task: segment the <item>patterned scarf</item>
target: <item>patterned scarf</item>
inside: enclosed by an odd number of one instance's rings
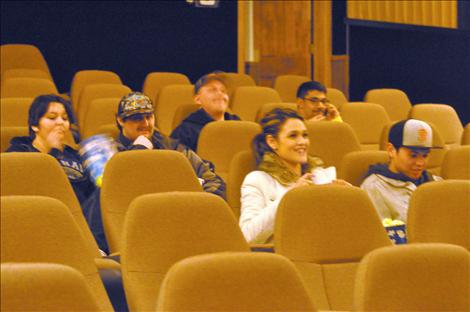
[[[288,169],[282,160],[277,154],[270,152],[266,152],[263,156],[262,160],[258,167],[258,169],[267,173],[270,175],[282,185],[284,186],[288,186],[297,181],[300,176]],[[320,158],[308,156],[307,163],[302,165],[302,175],[307,172],[311,172],[312,169],[323,166],[323,162]]]

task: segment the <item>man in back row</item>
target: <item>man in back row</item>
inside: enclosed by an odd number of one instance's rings
[[[395,220],[407,221],[407,216],[408,206],[411,195],[419,185],[431,181],[442,180],[442,178],[433,175],[425,170],[428,161],[430,150],[432,148],[432,129],[428,124],[420,120],[408,119],[395,123],[390,129],[388,138],[387,151],[390,159],[388,164],[377,164],[370,166],[369,170],[364,181],[360,187],[365,190],[372,201],[381,219],[389,218]]]
[[[314,81],[309,81],[301,84],[297,91],[297,112],[307,121],[312,120],[319,121],[323,120],[330,121],[342,122],[339,112],[335,106],[328,101],[327,94],[327,89],[321,83]]]
[[[197,146],[200,133],[203,127],[207,124],[214,121],[235,120],[240,120],[239,116],[228,113],[229,98],[225,78],[223,73],[210,73],[200,78],[195,85],[195,91],[194,102],[202,107],[184,119],[180,125],[171,132],[171,137],[178,140],[183,144],[195,151],[197,150]]]

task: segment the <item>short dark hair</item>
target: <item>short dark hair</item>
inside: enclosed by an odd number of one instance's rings
[[[302,83],[298,88],[296,96],[302,99],[306,96],[309,91],[316,90],[322,92],[326,94],[327,90],[325,86],[319,82],[315,81],[309,81]]]
[[[34,126],[38,127],[40,119],[47,113],[50,103],[55,102],[62,104],[68,116],[70,124],[75,124],[75,116],[71,105],[69,101],[65,99],[60,96],[52,94],[47,95],[41,95],[35,98],[32,103],[29,109],[28,120],[28,127],[29,135],[33,140],[35,137],[35,133],[32,128]]]
[[[285,124],[288,119],[298,119],[304,122],[304,120],[295,110],[289,109],[285,109],[277,108],[265,114],[263,118],[260,121],[262,132],[256,136],[253,140],[252,145],[255,155],[257,165],[260,163],[263,157],[266,152],[274,152],[271,148],[266,142],[266,136],[271,135],[276,138],[281,130],[282,126]]]

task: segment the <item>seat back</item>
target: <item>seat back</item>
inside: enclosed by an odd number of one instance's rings
[[[19,78],[11,78],[1,82],[1,88],[0,92],[2,98],[35,98],[40,95],[49,94],[58,94],[58,91],[55,85],[51,80],[47,79],[39,78],[21,77]]]
[[[142,89],[142,92],[146,95],[151,99],[153,103],[156,103],[158,98],[159,93],[163,87],[170,85],[190,85],[191,83],[188,77],[182,73],[168,72],[149,72],[145,78]]]
[[[377,249],[368,254],[360,263],[357,273],[354,298],[355,311],[468,311],[470,307],[469,293],[470,259],[468,251],[458,246],[443,244],[411,244]]]
[[[190,104],[194,104],[194,85],[169,85],[164,87],[159,91],[159,95],[156,104],[156,123],[161,132],[165,134],[169,135],[173,129],[172,128],[175,113],[178,107],[184,105]]]
[[[470,123],[466,123],[468,124],[465,126],[462,134],[461,145],[470,145]]]
[[[170,150],[138,150],[118,153],[113,156],[106,165],[103,177],[101,192],[101,207],[103,223],[107,240],[111,252],[120,251],[122,233],[124,221],[130,202],[136,197],[144,194],[174,191],[203,191],[195,173],[188,160],[182,153]]]
[[[41,52],[37,47],[33,45],[23,44],[5,44],[0,46],[1,64],[1,73],[2,77],[5,71],[13,69],[33,69],[40,70],[48,74],[49,79],[52,80],[52,77],[48,65]]]
[[[57,199],[40,196],[1,196],[1,262],[26,262],[53,263],[67,265],[81,272],[102,310],[112,310],[112,307],[98,273],[94,260],[94,254],[88,249],[83,235],[67,207]]]
[[[470,251],[470,181],[460,180],[448,180],[423,184],[418,187],[412,195],[410,199],[407,222],[407,229],[408,241],[411,243],[431,242],[446,243],[459,245]]]
[[[302,83],[312,80],[308,76],[293,75],[280,75],[276,77],[274,84],[274,88],[280,96],[283,102],[291,102],[295,103],[297,99],[297,90]]]
[[[358,263],[362,257],[372,250],[392,244],[386,233],[372,203],[365,192],[359,188],[334,185],[319,185],[297,188],[292,190],[285,194],[279,205],[275,222],[274,233],[275,252],[287,257],[294,262],[301,273],[315,305],[319,310],[352,310],[355,271]]]
[[[284,109],[291,109],[295,111],[297,111],[297,104],[293,103],[264,103],[260,108],[257,114],[256,121],[257,122],[258,122],[269,112],[277,108]]]
[[[244,179],[246,175],[252,171],[256,170],[256,165],[255,158],[251,150],[247,150],[238,153],[232,158],[228,174],[227,183],[227,201],[232,209],[237,219],[238,219],[240,215],[241,201],[241,187]]]
[[[118,108],[120,98],[101,98],[93,100],[89,103],[88,109],[85,114],[83,123],[80,128],[81,138],[83,140],[97,133],[98,130],[101,126],[114,124],[116,128],[116,115]]]
[[[456,147],[447,151],[443,160],[441,170],[441,176],[445,179],[463,179],[470,180],[470,146],[459,146],[461,147]]]
[[[168,192],[170,193],[150,194],[140,196],[131,202],[124,225],[123,244],[121,252],[122,269],[126,295],[131,310],[138,311],[146,311],[154,309],[158,296],[161,283],[168,269],[179,260],[195,255],[225,251],[241,251],[248,252],[249,248],[233,215],[224,200],[215,195],[203,192]]]
[[[86,86],[94,84],[116,84],[121,85],[122,83],[120,77],[115,73],[111,71],[99,70],[82,70],[77,72],[76,72],[73,78],[70,89],[72,105],[76,113],[79,102],[81,93]]]
[[[379,150],[379,145],[382,132],[384,127],[390,123],[390,120],[384,108],[378,104],[362,102],[353,102],[342,105],[341,110],[341,116],[344,122],[348,123],[354,130],[359,140],[362,150]]]
[[[16,68],[14,69],[10,69],[3,72],[2,71],[1,77],[1,81],[4,81],[13,78],[37,78],[51,80],[52,83],[51,76],[50,78],[49,73],[39,69],[20,68]]]
[[[367,91],[367,92],[364,98],[365,102],[375,103],[381,105],[386,111],[391,121],[397,121],[407,119],[410,110],[412,105],[406,93],[398,89],[385,88],[383,89],[374,89]]]
[[[0,120],[1,127],[28,127],[28,114],[33,98],[0,98],[0,110],[1,122]]]
[[[10,146],[10,142],[14,137],[21,136],[25,136],[29,135],[28,128],[29,127],[4,127],[3,124],[0,130],[1,136],[0,140],[1,146],[0,152],[5,152]]]
[[[342,91],[338,89],[334,88],[327,88],[327,97],[333,105],[335,105],[339,110],[344,104],[348,103],[348,100]]]
[[[91,84],[84,87],[80,95],[79,99],[79,103],[77,107],[77,118],[78,124],[81,128],[84,125],[85,117],[89,108],[90,104],[93,100],[107,98],[118,98],[120,99],[124,96],[132,92],[130,88],[121,84]],[[117,112],[117,108],[113,115],[114,117]]]
[[[266,87],[250,86],[243,86],[236,89],[231,105],[233,113],[239,116],[241,120],[248,121],[255,121],[259,110],[265,103],[271,103],[282,102],[282,101],[278,93],[274,89]]]
[[[359,187],[362,183],[368,170],[370,165],[381,163],[387,163],[389,159],[388,153],[384,151],[357,151],[346,154],[342,159],[338,174],[339,178],[343,179],[347,181],[353,185]]]
[[[87,283],[83,275],[75,269],[65,265],[46,263],[1,263],[1,311],[59,311],[63,310],[80,312],[81,311],[100,311],[98,304]]]
[[[161,294],[157,307],[159,311],[252,311],[316,311],[304,288],[298,272],[289,260],[281,256],[267,253],[217,253],[219,254],[201,255],[185,259],[175,264],[170,270],[163,283]]]
[[[246,74],[236,73],[231,72],[229,73],[223,73],[223,77],[225,78],[225,82],[228,90],[228,94],[230,99],[230,107],[235,93],[238,87],[247,86],[256,86],[256,82],[255,81],[250,75]]]
[[[93,253],[96,257],[100,257],[99,249],[86,221],[81,208],[70,183],[64,171],[57,160],[48,154],[40,153],[16,153],[3,153],[0,155],[1,159],[1,196],[14,195],[35,195],[51,197],[57,199],[66,205],[84,236],[86,245],[90,253]]]
[[[106,134],[111,137],[115,139],[117,139],[119,136],[120,131],[119,130],[116,124],[115,123],[113,124],[108,124],[102,125],[96,129],[97,130],[89,134],[91,135],[102,134]]]
[[[257,123],[246,121],[221,121],[217,122],[211,122],[202,128],[198,141],[197,152],[200,157],[211,162],[215,165],[215,171],[222,179],[227,180],[231,160],[238,152],[251,149],[251,144],[255,136],[261,132],[261,127]]]
[[[197,111],[197,110],[202,107],[198,104],[185,104],[187,105],[182,105],[177,108],[175,112],[172,125],[172,129],[174,129],[180,125],[185,118],[186,118],[191,114]]]
[[[308,154],[320,157],[324,162],[326,166],[334,166],[339,169],[343,156],[350,152],[361,150],[360,144],[356,134],[350,125],[346,123],[325,121],[307,121],[306,124],[309,136],[310,142]]]
[[[434,125],[443,137],[445,144],[451,147],[460,145],[463,129],[462,124],[455,110],[452,106],[444,104],[419,104],[413,106],[410,112],[410,118],[421,120],[434,124]]]
[[[441,166],[448,149],[442,136],[435,125],[429,122],[428,123],[431,127],[433,135],[433,147],[438,147],[435,149],[431,149],[428,160],[426,168],[434,174],[439,175],[441,170]],[[380,150],[385,150],[388,142],[388,137],[390,129],[394,123],[390,123],[384,127],[380,140],[380,144],[379,146]]]

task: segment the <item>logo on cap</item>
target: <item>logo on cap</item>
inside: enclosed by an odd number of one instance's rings
[[[424,144],[426,141],[428,133],[425,128],[420,128],[418,131],[418,142]]]

